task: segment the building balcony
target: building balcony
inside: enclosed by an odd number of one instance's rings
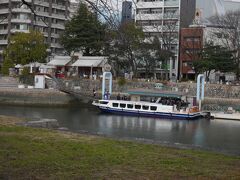
[[[0,34],[3,35],[4,34],[8,34],[8,30],[0,30]]]
[[[34,3],[36,5],[40,6],[49,7],[49,3],[48,2],[44,2],[39,0],[35,0]]]
[[[59,14],[57,14],[53,13],[52,16],[53,18],[58,19],[66,20],[65,15]]]
[[[51,37],[54,38],[58,39],[60,37],[59,34],[57,34],[51,33]],[[42,32],[44,36],[44,37],[48,37],[48,32]]]
[[[47,12],[38,11],[37,14],[38,16],[49,17],[50,17],[49,13]]]
[[[8,8],[4,8],[6,9],[0,9],[0,14],[8,14],[9,13]]]
[[[51,43],[51,47],[54,48],[64,48],[58,43]]]
[[[31,10],[29,9],[18,8],[14,8],[13,7],[12,12],[19,13],[31,13]]]
[[[163,16],[164,19],[169,19],[167,20],[175,19],[173,20],[177,19],[180,19],[180,17],[179,13],[171,14],[172,13],[168,14],[170,13],[165,13]]]
[[[46,22],[46,24],[42,21],[38,21],[34,23],[34,25],[44,27],[48,27],[48,24],[47,26],[48,22]]]
[[[29,33],[29,30],[25,30],[15,29],[11,29],[11,33],[23,32],[24,33]]]
[[[146,32],[162,32],[162,27],[160,26],[142,26],[143,31]]]
[[[48,37],[48,32],[42,32],[42,33],[44,37]]]
[[[11,22],[14,23],[21,23],[30,24],[31,22],[31,20],[29,19],[11,19]]]
[[[51,33],[51,37],[59,39],[58,38],[61,36],[59,34]]]
[[[65,26],[60,24],[52,24],[52,26],[50,27],[59,29],[64,30],[65,28]]]
[[[4,3],[8,4],[9,2],[9,0],[0,0],[0,4],[4,4]]]
[[[65,11],[65,6],[63,5],[61,5],[53,3],[52,6],[53,8],[63,10]]]
[[[165,8],[166,6],[169,7],[179,7],[179,1],[173,0],[175,1],[165,1],[164,4]]]
[[[6,19],[1,21],[0,24],[8,24],[8,18],[6,18]]]
[[[163,17],[163,15],[161,14],[137,14],[136,16],[136,20],[161,20]]]
[[[138,9],[143,8],[154,8],[158,7],[159,8],[164,7],[164,3],[159,1],[157,2],[139,2],[136,4],[136,8]]]
[[[13,2],[23,2],[20,0],[10,0]],[[24,0],[27,2],[31,3],[33,1],[31,0]]]
[[[8,43],[8,41],[6,40],[0,40],[0,45],[7,45]]]

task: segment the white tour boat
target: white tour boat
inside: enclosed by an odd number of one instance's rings
[[[141,116],[145,116],[157,118],[183,119],[188,119],[188,120],[197,118],[202,117],[202,115],[197,106],[193,106],[189,107],[189,104],[186,108],[186,106],[182,106],[176,103],[168,103],[168,104],[161,102],[162,98],[158,98],[155,102],[152,102],[140,101],[140,98],[138,96],[138,100],[97,100],[93,102],[93,105],[96,106],[103,112],[119,114],[130,115]],[[134,93],[136,99],[136,97],[137,93]],[[165,96],[165,98],[168,97],[169,96]],[[131,99],[133,99],[132,96]]]

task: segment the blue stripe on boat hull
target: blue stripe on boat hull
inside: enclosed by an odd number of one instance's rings
[[[120,114],[134,116],[140,116],[149,117],[160,118],[177,119],[196,119],[201,117],[201,115],[200,113],[192,115],[186,114],[179,114],[171,113],[155,112],[148,112],[138,111],[140,112],[132,111],[128,111],[119,109],[105,108],[99,107],[99,109],[103,112],[116,114]]]

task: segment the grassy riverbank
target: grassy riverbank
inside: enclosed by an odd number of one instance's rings
[[[141,179],[174,178],[220,178],[224,179],[235,178],[240,178],[240,157],[230,156],[209,152],[193,150],[183,150],[156,145],[152,145],[130,142],[114,140],[107,138],[63,132],[52,131],[52,130],[28,128],[16,126],[13,124],[22,120],[15,118],[0,116],[0,179],[55,179],[82,178],[91,179],[95,178],[104,179]]]

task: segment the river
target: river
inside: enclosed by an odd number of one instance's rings
[[[205,149],[209,149],[214,151],[240,155],[240,121],[218,120],[208,120],[202,119],[190,121],[184,120],[176,120],[158,119],[138,117],[120,116],[100,113],[95,107],[85,104],[80,104],[77,106],[72,107],[56,108],[9,106],[0,105],[0,115],[8,115],[33,119],[49,118],[58,120],[61,127],[65,127],[74,132],[81,132],[86,131],[93,134],[100,134],[111,137],[118,138],[137,139],[139,140],[154,141],[171,145],[197,147]]]

